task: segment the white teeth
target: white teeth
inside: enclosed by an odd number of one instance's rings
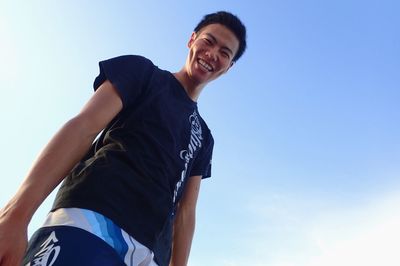
[[[204,67],[205,68],[210,72],[213,70],[212,66],[208,64],[208,63],[201,59],[198,60],[198,61],[200,65]]]

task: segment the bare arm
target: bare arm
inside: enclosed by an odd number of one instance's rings
[[[57,186],[73,167],[87,152],[96,136],[118,113],[122,108],[122,102],[116,90],[110,82],[106,80],[97,90],[78,115],[67,122],[54,136],[41,153],[35,162],[15,195],[9,202],[0,212],[0,265],[17,265],[23,254],[24,249],[19,248],[18,253],[14,246],[6,242],[14,239],[14,235],[19,234],[18,230],[26,234],[26,228],[32,216],[38,207],[55,187]],[[24,241],[19,240],[19,244]]]
[[[201,180],[202,176],[193,176],[188,179],[182,199],[180,200],[174,224],[173,235],[172,255],[171,259],[170,266],[186,266],[188,261],[191,246],[194,233],[195,225],[196,206],[200,187]]]

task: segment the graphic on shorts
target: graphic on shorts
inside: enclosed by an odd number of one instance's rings
[[[54,231],[50,234],[50,235],[43,243],[40,247],[41,247],[40,251],[36,253],[32,262],[27,264],[26,266],[52,266],[56,260],[60,252],[61,247],[55,244],[59,241],[58,240]]]

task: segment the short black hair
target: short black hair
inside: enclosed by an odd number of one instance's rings
[[[198,33],[201,29],[208,25],[213,24],[220,24],[226,27],[231,31],[232,31],[239,41],[239,47],[237,52],[232,61],[237,61],[243,54],[247,46],[246,41],[246,28],[241,21],[237,16],[229,12],[223,11],[219,11],[217,12],[205,15],[195,28],[194,32]]]

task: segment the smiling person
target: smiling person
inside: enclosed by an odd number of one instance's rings
[[[51,140],[39,156],[16,194],[0,212],[0,266],[28,265],[68,265],[81,266],[141,265],[179,266],[187,264],[195,225],[195,211],[201,180],[211,176],[211,160],[214,142],[211,133],[198,111],[197,100],[205,85],[228,71],[243,53],[246,47],[246,29],[235,15],[223,11],[206,15],[196,27],[188,42],[189,53],[186,62],[181,70],[175,73],[160,69],[149,60],[140,56],[122,56],[99,62],[100,72],[94,82],[95,93],[79,113],[65,124]],[[27,244],[27,226],[33,214],[46,197],[63,180],[53,206],[42,227],[38,229]]]

